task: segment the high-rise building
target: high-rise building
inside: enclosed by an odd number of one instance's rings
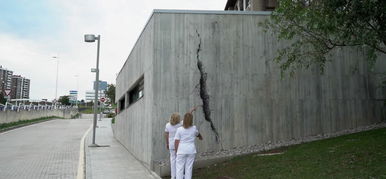
[[[30,79],[24,78],[22,86],[22,98],[25,99],[29,99],[30,83]]]
[[[4,69],[0,64],[0,93],[1,93],[5,96],[6,96],[5,91],[6,90],[11,90],[11,86],[13,71],[9,70],[8,71],[5,67]]]
[[[11,99],[29,99],[29,98],[30,80],[23,77],[19,75],[12,75],[11,82],[11,95],[10,93]]]
[[[11,99],[21,99],[22,80],[22,77],[19,75],[13,75],[11,79],[12,79],[11,86],[11,95],[10,93]]]
[[[12,71],[5,68],[0,65],[0,93],[2,93],[6,98],[15,99],[29,99],[30,84],[30,80],[19,75],[14,75]]]

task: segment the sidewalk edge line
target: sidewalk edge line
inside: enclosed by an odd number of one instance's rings
[[[85,179],[85,171],[86,173],[85,166],[85,139],[88,134],[90,131],[92,127],[92,124],[84,134],[81,139],[80,145],[79,158],[78,168],[77,175],[76,179]]]

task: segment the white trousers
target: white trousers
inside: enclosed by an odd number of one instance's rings
[[[195,154],[178,154],[176,160],[176,175],[177,179],[191,179],[192,177],[192,173],[193,165],[195,157]],[[185,178],[184,175],[184,170],[185,172]]]
[[[171,174],[171,179],[175,179],[176,177],[176,153],[174,149],[170,149],[169,152],[170,150],[170,158]]]

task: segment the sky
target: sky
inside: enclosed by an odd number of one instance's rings
[[[58,89],[57,96],[68,95],[70,90],[78,90],[80,99],[84,98],[86,90],[92,90],[92,84],[95,79],[95,73],[91,73],[91,68],[95,68],[97,43],[84,43],[84,34],[92,34],[101,35],[100,52],[100,80],[115,84],[115,78],[123,65],[151,14],[154,9],[180,9],[203,10],[223,10],[227,0],[212,0],[208,1],[196,0],[143,0],[139,1],[129,0],[9,0],[0,0],[0,65],[14,72],[14,74],[23,76],[31,80],[30,93],[30,99],[47,99],[51,100],[55,98],[57,64],[58,62]]]

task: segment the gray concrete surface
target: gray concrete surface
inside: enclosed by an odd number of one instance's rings
[[[98,127],[96,131],[96,144],[101,145],[106,147],[88,147],[92,142],[92,132],[89,133],[85,143],[86,157],[86,178],[89,179],[152,179],[159,178],[156,174],[152,172],[148,169],[139,161],[132,155],[114,138],[113,133],[111,127],[111,119],[107,118],[103,118],[102,121],[98,121]]]
[[[123,97],[128,100],[127,93],[133,86],[137,80],[144,76],[144,97],[130,106],[126,105],[116,118],[116,123],[113,127],[116,138],[132,153],[148,167],[155,170],[160,167],[168,167],[162,165],[168,156],[163,135],[165,125],[173,112],[180,112],[182,115],[195,105],[202,104],[197,87],[201,75],[197,67],[197,56],[201,60],[207,75],[207,91],[210,97],[209,105],[212,119],[220,137],[220,142],[216,142],[215,137],[203,115],[202,109],[197,109],[194,122],[204,136],[204,140],[197,142],[198,153],[215,153],[219,151],[265,145],[277,146],[292,141],[301,141],[313,136],[333,134],[346,130],[370,125],[386,121],[381,100],[385,98],[383,89],[378,87],[381,78],[380,73],[386,69],[386,55],[380,55],[373,71],[368,68],[363,51],[359,48],[337,49],[330,54],[333,62],[326,64],[325,74],[321,75],[315,66],[307,70],[300,70],[291,78],[281,79],[279,66],[271,60],[276,56],[277,49],[285,45],[269,33],[266,33],[257,25],[269,16],[265,13],[257,12],[239,13],[192,11],[155,11],[148,22],[116,79],[116,102]]]
[[[8,111],[10,110],[4,111],[0,111],[0,124],[3,123],[15,122],[21,120],[26,120],[37,119],[37,118],[53,116],[61,117],[69,119],[70,118],[78,113],[78,109],[59,109],[55,110],[38,110],[24,111],[25,110],[18,111]]]
[[[65,119],[65,120],[58,119],[32,125],[5,132],[0,134],[0,178],[9,179],[50,179],[65,178],[71,179],[75,178],[77,174],[79,154],[80,145],[80,141],[83,135],[90,126],[91,124],[91,120],[78,119],[74,120]]]

